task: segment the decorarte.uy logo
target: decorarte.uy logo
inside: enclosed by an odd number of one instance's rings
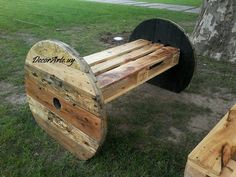
[[[45,58],[41,58],[40,56],[36,56],[35,58],[34,56],[32,63],[62,63],[68,66],[68,67],[72,65],[75,61],[75,59],[73,58],[65,59],[64,56],[60,58],[61,57],[56,56],[49,58],[51,57]]]

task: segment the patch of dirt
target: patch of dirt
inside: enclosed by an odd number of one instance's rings
[[[155,97],[161,101],[165,102],[169,102],[178,101],[188,104],[194,104],[201,107],[208,108],[214,113],[217,115],[222,115],[222,113],[226,113],[231,106],[235,104],[235,100],[233,98],[236,96],[231,94],[225,90],[221,89],[223,90],[220,92],[211,93],[210,91],[206,90],[206,94],[202,95],[193,93],[183,92],[178,94],[176,93],[165,90],[150,84],[143,84],[143,85],[139,87],[136,91],[137,93],[135,94],[141,94],[146,97]],[[205,95],[210,95],[208,96],[203,96]]]
[[[26,95],[23,93],[17,93],[19,89],[19,87],[17,87],[9,83],[1,81],[0,84],[0,96],[2,96],[7,95],[4,100],[12,104],[25,104],[26,102]]]
[[[214,118],[213,115],[197,115],[194,117],[192,117],[188,125],[188,129],[192,132],[197,133],[201,133],[206,131],[210,129],[210,124],[214,124],[210,122],[215,119]]]
[[[0,93],[1,95],[9,93],[16,89],[17,89],[17,87],[12,85],[12,84],[6,82],[0,81]]]
[[[100,40],[101,41],[109,47],[113,47],[127,43],[129,40],[130,32],[123,31],[122,33],[114,34],[113,34],[109,32],[102,34]],[[122,37],[123,39],[122,41],[118,42],[113,39],[115,37]]]
[[[137,89],[138,94],[142,94],[147,97],[155,97],[161,101],[162,102],[170,102],[177,101],[182,102],[186,104],[194,104],[201,107],[210,109],[212,111],[205,115],[200,115],[202,116],[197,115],[194,117],[192,117],[189,123],[189,130],[196,133],[200,133],[201,132],[210,130],[225,114],[235,103],[235,95],[229,93],[228,90],[223,89],[219,89],[218,88],[219,92],[215,92],[213,93],[208,90],[206,90],[206,94],[203,95],[210,95],[208,96],[204,96],[199,94],[184,92],[178,94],[176,93],[171,92],[149,84],[144,84],[143,86],[139,87],[138,91]]]
[[[5,100],[12,104],[25,104],[26,102],[26,95],[22,93],[23,94],[17,94],[15,93],[11,95],[6,97]]]
[[[18,39],[22,40],[27,44],[30,46],[31,46],[36,43],[36,42],[40,40],[40,39],[35,36],[35,35],[27,33],[20,32],[14,33],[10,35],[6,34],[7,33],[0,32],[0,38],[10,40],[14,40]]]
[[[125,109],[125,107],[121,105],[123,101],[124,105],[128,100],[136,98],[138,94],[144,98],[155,98],[161,101],[159,102],[171,103],[175,101],[182,102],[188,105],[193,104],[200,107],[209,109],[210,111],[190,118],[188,125],[189,130],[195,133],[200,133],[205,131],[209,131],[225,114],[235,103],[235,95],[231,94],[228,90],[224,89],[216,89],[219,91],[213,93],[206,89],[205,93],[203,95],[199,94],[184,92],[178,94],[173,92],[168,91],[147,83],[138,87],[129,93],[125,96],[118,99],[120,103],[121,107],[117,110],[112,107],[112,114],[121,114],[121,109]],[[170,140],[177,142],[176,138],[171,137]],[[170,131],[174,132],[172,127]],[[143,100],[137,99],[141,101]]]
[[[34,45],[35,43],[39,41],[39,38],[35,37],[33,34],[23,33],[22,32],[20,33],[15,34],[21,39],[27,43],[25,44],[28,44],[30,46]]]
[[[179,143],[184,136],[184,133],[178,129],[174,127],[170,127],[169,130],[172,136],[167,137],[167,140],[172,142],[175,143]]]

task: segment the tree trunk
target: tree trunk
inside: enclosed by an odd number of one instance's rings
[[[191,37],[197,53],[204,56],[208,56],[215,59],[220,60],[226,60],[236,62],[236,0],[204,0],[201,11],[199,19],[196,25],[193,33]]]

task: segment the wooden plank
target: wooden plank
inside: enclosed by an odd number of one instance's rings
[[[98,64],[91,67],[92,70],[95,75],[98,75],[103,73],[107,71],[117,67],[121,65],[122,64],[132,61],[149,54],[162,47],[164,46],[160,44],[150,44],[148,45],[143,47],[139,49],[135,50],[131,52],[109,60]]]
[[[102,122],[101,118],[98,117],[85,110],[74,104],[71,100],[67,100],[63,97],[57,93],[55,93],[49,89],[45,89],[43,86],[39,85],[31,78],[27,77],[25,81],[26,88],[27,92],[27,96],[28,95],[46,107],[52,112],[58,115],[65,120],[92,138],[96,140],[100,140],[102,137],[101,120]],[[56,98],[60,101],[61,107],[62,108],[58,109],[54,106],[53,101],[54,98]]]
[[[193,161],[188,160],[185,170],[184,177],[236,177],[236,161],[232,160],[229,161],[225,167],[223,167],[222,172],[218,175],[217,175],[213,173],[207,169],[203,169],[205,168],[199,166],[192,162]]]
[[[226,167],[224,167],[220,176],[221,177],[236,177],[236,161],[232,160],[231,160],[227,163]]]
[[[176,54],[169,58],[164,60],[162,63],[154,67],[148,68],[150,67],[145,67],[138,71],[127,77],[125,77],[117,82],[114,83],[103,88],[102,91],[103,97],[105,101],[105,103],[107,103],[122,95],[126,93],[132,89],[143,83],[152,78],[160,74],[174,66],[178,63],[179,53]]]
[[[48,89],[60,95],[68,100],[70,100],[76,105],[98,116],[100,116],[100,112],[101,107],[100,106],[96,100],[96,96],[94,96],[84,91],[79,88],[76,88],[71,86],[66,82],[51,75],[36,68],[25,65],[25,79],[31,78],[35,81],[37,85],[40,85],[46,89]]]
[[[87,159],[92,157],[96,152],[98,147],[99,147],[98,143],[82,132],[78,129],[77,129],[72,125],[62,119],[58,116],[51,112],[45,107],[41,104],[29,96],[27,96],[30,107],[33,114],[37,123],[50,135],[55,139],[68,150],[83,160],[87,160]]]
[[[91,95],[96,96],[96,94],[94,91],[92,84],[90,83],[90,79],[88,75],[85,73],[77,69],[68,67],[63,64],[53,63],[55,64],[45,63],[47,64],[41,63],[31,63],[30,61],[26,61],[26,65],[33,67],[42,71],[46,73],[52,75],[50,76],[58,78],[63,81],[66,82],[75,88],[78,88]]]
[[[215,175],[218,176],[222,173],[223,170],[231,159],[232,155],[236,153],[236,148],[235,150],[236,144],[236,128],[235,130],[236,124],[236,104],[222,119],[213,129],[203,140],[190,154],[188,158],[190,162],[191,161],[198,166],[199,170],[206,170],[210,173]]]
[[[96,64],[100,63],[118,56],[122,55],[131,51],[145,46],[146,45],[150,44],[151,42],[146,40],[140,39],[129,43],[127,43],[123,45],[99,52],[88,56],[83,57],[86,62],[91,66],[95,65]]]
[[[186,165],[184,175],[184,177],[206,177],[206,174],[203,172],[198,170],[192,166],[190,162],[189,161]]]
[[[143,69],[143,68],[147,68],[152,66],[165,60],[166,59],[171,58],[179,52],[178,49],[171,49],[167,47],[163,48],[162,48],[146,56],[142,57],[137,60],[127,63],[109,71],[97,76],[98,83],[99,87],[103,89],[104,88],[121,80],[127,77],[129,77],[133,74]]]

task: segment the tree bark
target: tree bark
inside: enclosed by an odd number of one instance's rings
[[[197,54],[210,57],[219,60],[226,60],[236,62],[236,0],[204,0],[199,18],[191,38],[196,50]]]

